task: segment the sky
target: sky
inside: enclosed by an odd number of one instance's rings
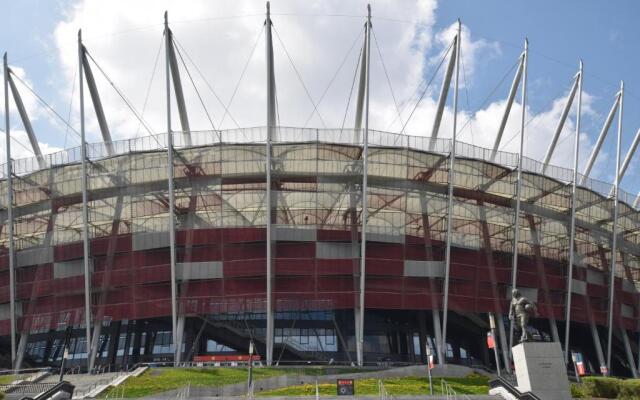
[[[640,57],[637,50],[639,4],[633,0],[610,1],[564,1],[382,0],[371,1],[373,33],[371,60],[371,128],[430,137],[443,71],[437,68],[454,35],[458,17],[463,25],[462,57],[458,112],[459,140],[491,149],[525,38],[529,38],[529,56],[524,153],[541,161],[546,151],[581,59],[585,66],[580,141],[580,165],[582,169],[623,79],[625,86],[622,148],[623,157],[640,125],[640,77],[635,73]],[[7,51],[11,69],[74,129],[69,128],[18,81],[18,86],[44,153],[79,145],[77,62],[77,31],[82,28],[85,47],[112,82],[108,81],[94,64],[93,68],[113,139],[137,137],[165,131],[164,53],[161,48],[163,12],[168,9],[170,25],[187,68],[180,66],[192,130],[226,129],[266,125],[265,38],[263,28],[265,3],[260,1],[78,0],[0,0],[0,51]],[[274,29],[275,71],[280,125],[337,128],[354,125],[353,95],[349,99],[362,41],[366,2],[333,0],[313,1],[273,0],[271,6]],[[613,124],[591,176],[598,180],[613,182],[617,122]],[[576,109],[574,105],[551,163],[571,167]],[[521,107],[519,93],[505,130],[500,149],[517,153]],[[26,135],[11,101],[12,158],[16,159],[30,156]],[[631,193],[640,191],[640,153],[623,179],[622,188]],[[98,126],[87,97],[87,141],[100,142]],[[451,138],[453,113],[450,95],[438,136]],[[114,84],[149,127],[142,125],[110,84]],[[0,161],[4,160],[4,140],[0,140]],[[4,119],[4,99],[0,99],[0,116]],[[172,129],[180,127],[176,117]]]

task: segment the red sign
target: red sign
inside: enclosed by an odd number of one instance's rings
[[[338,379],[337,382],[337,395],[340,396],[352,396],[355,394],[354,385],[354,380],[352,379]]]
[[[494,349],[495,347],[495,340],[491,332],[487,332],[487,345],[489,349]]]
[[[232,354],[228,355],[197,355],[193,357],[193,362],[234,362],[232,361],[249,362],[249,355],[243,354]],[[251,357],[253,361],[260,361],[260,355],[254,355]]]
[[[578,361],[580,362],[576,362],[576,369],[578,373],[578,375],[582,376],[586,374],[586,371],[584,365],[582,361]]]

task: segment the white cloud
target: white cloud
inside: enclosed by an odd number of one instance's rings
[[[313,111],[313,107],[288,60],[278,37],[284,42],[314,101],[318,101],[341,61],[363,28],[366,2],[344,2],[335,0],[310,2],[276,1],[272,3],[277,91],[280,121],[282,125],[302,126]],[[61,64],[67,79],[72,79],[77,67],[76,32],[82,26],[86,47],[138,110],[142,108],[156,53],[162,39],[162,16],[167,3],[149,0],[131,3],[84,0],[76,3],[54,31]],[[214,3],[202,0],[168,6],[171,27],[177,39],[224,102],[228,101],[263,24],[264,3],[227,1]],[[431,46],[431,28],[434,22],[435,0],[424,0],[417,2],[405,2],[401,8],[393,1],[379,1],[372,4],[374,29],[398,97],[403,98],[409,95],[420,82],[423,75],[424,55]],[[230,110],[234,117],[242,127],[265,125],[266,113],[264,34],[259,42]],[[341,124],[361,43],[361,37],[318,108],[327,126],[334,127]],[[94,67],[108,121],[114,138],[134,137],[139,124]],[[165,131],[164,76],[163,54],[161,56],[145,117],[157,132]],[[210,129],[210,125],[184,70],[182,79],[192,129]],[[372,45],[372,74],[379,78],[371,79],[372,93],[384,93],[386,98],[375,102],[371,112],[392,104],[375,49]],[[215,123],[219,123],[225,111],[187,60],[190,71]],[[405,24],[375,19],[375,15],[416,22]],[[308,125],[322,127],[320,119],[315,115]],[[95,122],[90,122],[88,126],[97,140]],[[362,15],[362,17],[321,17],[328,15]],[[222,128],[235,127],[228,116]],[[114,31],[127,31],[126,35],[110,35]],[[347,120],[348,127],[354,123],[351,114]],[[253,15],[247,17],[225,18],[225,16]],[[277,14],[306,14],[296,16]]]
[[[77,0],[67,11],[53,33],[63,78],[57,82],[69,82],[74,78],[77,68],[76,30],[83,28],[84,42],[90,52],[138,111],[142,111],[157,52],[160,54],[144,118],[157,133],[165,130],[164,52],[162,48],[162,21],[164,10],[168,8],[171,27],[178,41],[197,65],[224,103],[228,102],[253,46],[263,28],[264,2],[192,0],[188,2],[126,1]],[[313,112],[313,107],[289,62],[279,38],[283,41],[313,100],[317,102],[353,43],[354,47],[318,108],[323,119],[314,114],[307,125],[313,127],[339,127],[342,123],[362,40],[361,34],[366,12],[366,2],[275,0],[272,5],[277,93],[280,124],[286,126],[303,126]],[[417,101],[418,90],[432,74],[434,56],[447,46],[455,33],[456,22],[434,33],[436,0],[397,3],[390,0],[372,2],[374,30],[396,98],[403,113],[400,122],[374,42],[371,57],[371,128],[399,132]],[[229,111],[241,127],[264,126],[266,118],[266,82],[264,38],[262,34]],[[113,139],[120,139],[147,134],[95,66],[93,68]],[[566,94],[553,102],[548,109],[535,113],[529,109],[525,155],[541,160],[552,137]],[[504,100],[498,99],[477,112],[459,111],[459,128],[470,117],[474,136],[466,128],[461,139],[491,149],[504,107]],[[497,43],[473,37],[471,29],[463,25],[462,48],[467,84],[471,87],[478,68],[485,68],[490,60],[501,55],[501,48]],[[442,69],[405,128],[406,133],[429,136],[431,132],[442,73]],[[236,126],[229,117],[220,125],[224,109],[190,61],[186,60],[196,85],[217,128],[231,128]],[[192,130],[212,128],[184,69],[182,79]],[[573,153],[571,136],[575,129],[573,117],[566,123],[553,163],[569,167],[571,158],[558,155]],[[500,149],[517,152],[518,139],[509,140],[519,131],[520,104],[513,106]],[[97,142],[100,138],[87,91],[85,90],[88,140]],[[439,133],[439,137],[451,137],[453,114],[449,105],[445,110]],[[583,133],[581,159],[587,158],[591,145],[588,135]],[[585,115],[593,114],[591,97],[585,92],[583,108]],[[345,125],[352,126],[356,86]],[[68,105],[69,87],[60,87],[60,96]],[[179,126],[176,110],[173,106],[174,130]],[[77,113],[72,119],[72,126],[78,126]]]
[[[492,59],[501,55],[502,51],[498,42],[491,42],[481,38],[476,40],[472,39],[470,28],[463,24],[461,28],[461,34],[462,38],[461,49],[462,59],[467,79],[471,80],[475,72],[479,62],[485,65]],[[438,32],[435,37],[436,41],[440,46],[445,47],[449,46],[456,34],[458,28],[457,23],[453,23],[447,28]],[[461,80],[460,84],[462,88],[465,80]]]
[[[10,134],[12,139],[11,144],[11,155],[12,159],[22,159],[32,157],[33,153],[28,137],[17,109],[15,101],[13,97],[13,93],[10,90],[9,98]],[[29,118],[32,123],[42,118],[48,118],[47,112],[23,84],[25,84],[34,89],[34,85],[28,77],[24,69],[16,66],[9,65],[10,68],[14,75],[13,79],[18,90],[24,106]],[[3,94],[0,98],[0,128],[2,131],[2,136],[0,136],[0,163],[6,163],[5,108],[5,99]],[[39,141],[38,143],[43,154],[54,152],[62,149]],[[4,82],[4,69],[0,75]]]

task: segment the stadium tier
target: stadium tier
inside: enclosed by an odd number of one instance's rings
[[[364,362],[420,362],[425,343],[434,345],[443,309],[448,173],[451,140],[439,139],[430,151],[430,138],[369,131],[368,187],[364,202],[369,211],[366,223],[362,220],[362,135],[355,130],[277,128],[272,145],[272,186],[266,190],[266,128],[191,132],[191,147],[184,146],[182,133],[174,133],[174,165],[176,236],[175,297],[184,361],[196,355],[229,351],[246,352],[251,337],[262,355],[266,349],[267,279],[273,281],[274,361],[352,361],[356,360],[354,309],[358,312],[361,229],[366,226]],[[166,141],[167,134],[113,142],[115,153],[107,158],[104,143],[88,145],[90,309],[96,330],[96,365],[173,359],[172,310]],[[47,168],[39,170],[36,158],[15,161],[16,302],[20,348],[29,365],[56,364],[67,325],[74,328],[71,359],[86,362],[81,178],[78,148],[45,156]],[[490,150],[458,142],[456,148],[448,304],[450,331],[445,357],[456,362],[491,363],[484,346],[489,314],[506,315],[511,287],[517,155],[500,152],[492,162]],[[541,163],[525,158],[523,162],[517,288],[538,303],[539,314],[534,323],[542,340],[558,339],[565,323],[572,170],[553,167],[541,175]],[[577,190],[576,251],[571,312],[573,345],[598,369],[599,363],[591,334],[605,336],[607,324],[608,287],[612,210],[609,185],[589,179]],[[622,349],[624,334],[638,332],[638,305],[639,213],[622,200],[618,222],[620,235],[614,297],[615,345]],[[1,276],[1,335],[9,335],[9,281],[7,251],[3,251]],[[267,220],[271,218],[272,272],[267,275]],[[625,364],[622,350],[618,352],[618,370]],[[271,211],[265,206],[268,194],[271,198]]]
[[[370,8],[361,52],[353,129],[286,128],[278,123],[269,7],[265,27],[267,83],[266,127],[200,131],[190,128],[173,38],[165,13],[167,133],[113,141],[91,68],[97,64],[78,36],[81,146],[43,156],[5,56],[7,161],[0,184],[0,362],[5,367],[59,366],[68,350],[67,367],[89,370],[122,368],[142,362],[196,363],[247,360],[251,342],[265,364],[308,363],[367,365],[426,363],[426,348],[434,351],[437,363],[454,363],[511,369],[510,348],[515,343],[513,325],[508,318],[512,288],[538,304],[530,334],[536,340],[561,342],[569,368],[570,353],[578,353],[589,373],[637,376],[634,358],[640,353],[640,274],[640,199],[620,190],[620,182],[640,138],[640,131],[620,166],[623,86],[618,94],[583,174],[577,173],[579,140],[576,135],[573,169],[549,164],[575,97],[579,132],[582,66],[576,75],[555,135],[543,162],[522,156],[525,135],[536,138],[535,127],[525,127],[526,107],[522,107],[519,153],[500,152],[501,139],[518,87],[522,85],[522,103],[526,103],[528,44],[521,55],[492,150],[461,142],[456,135],[438,134],[450,87],[454,80],[453,133],[456,129],[461,24],[440,65],[446,67],[430,137],[372,130],[369,125]],[[598,181],[588,176],[615,115],[619,112],[617,166],[614,185]],[[9,88],[35,155],[27,159],[11,159]],[[83,90],[86,86],[96,121],[103,141],[86,144]],[[485,340],[494,319],[499,357],[491,357]],[[181,129],[175,131],[171,119],[174,100]]]

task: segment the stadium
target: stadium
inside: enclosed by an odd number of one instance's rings
[[[95,113],[104,141],[42,155],[5,54],[7,159],[11,159],[8,103],[17,106],[35,156],[4,164],[0,189],[0,347],[5,368],[59,366],[68,343],[68,364],[83,370],[148,362],[182,363],[230,355],[245,356],[252,340],[262,361],[269,365],[313,363],[363,365],[426,363],[426,347],[434,350],[437,362],[495,367],[496,360],[486,344],[491,318],[496,318],[500,368],[511,369],[508,349],[515,339],[508,316],[511,292],[514,287],[538,304],[531,334],[538,340],[561,342],[566,354],[580,353],[590,374],[637,376],[636,362],[640,356],[640,294],[640,211],[636,197],[618,187],[638,142],[638,137],[622,162],[620,143],[624,88],[620,89],[585,172],[548,163],[573,103],[581,105],[582,69],[575,75],[566,107],[545,161],[531,158],[499,150],[505,123],[519,88],[526,102],[527,48],[521,55],[494,148],[484,148],[445,137],[439,127],[447,100],[457,107],[460,47],[457,35],[444,58],[442,87],[430,137],[369,129],[369,92],[370,22],[366,23],[355,89],[356,122],[348,127],[322,129],[280,126],[277,122],[270,15],[266,12],[266,125],[230,130],[191,130],[185,105],[177,51],[165,16],[167,115],[168,132],[123,140],[112,140],[93,74],[96,64],[79,37],[79,75],[82,112]],[[618,178],[611,184],[589,177],[601,145],[618,115]],[[170,129],[172,120],[181,122],[179,131]],[[178,115],[172,115],[172,101],[177,105]],[[521,143],[526,132],[522,115]]]

